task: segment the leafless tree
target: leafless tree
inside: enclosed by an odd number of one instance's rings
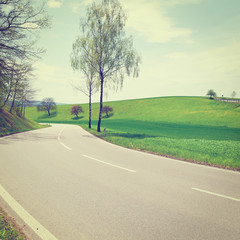
[[[39,31],[49,26],[50,24],[50,19],[46,11],[45,4],[43,3],[39,5],[33,0],[0,0],[0,93],[0,107],[4,105],[8,99],[12,97],[12,90],[19,83],[15,84],[19,75],[19,66],[23,64],[26,65],[39,57],[45,50],[36,48],[35,44],[37,40]],[[7,93],[7,96],[2,92]]]

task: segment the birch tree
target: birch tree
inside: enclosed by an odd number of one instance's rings
[[[72,48],[71,61],[71,65],[73,69],[82,72],[84,76],[84,77],[79,79],[81,80],[77,83],[73,83],[73,87],[87,96],[88,96],[89,100],[89,128],[91,128],[91,114],[92,110],[91,109],[92,97],[98,90],[99,86],[97,81],[96,80],[96,75],[97,75],[95,70],[90,63],[91,62],[93,61],[93,47],[91,43],[92,42],[87,42],[85,38],[78,37],[73,44]],[[83,49],[84,47],[87,51],[82,51]],[[90,59],[90,61],[86,61],[86,59]]]
[[[97,72],[100,89],[100,103],[98,124],[97,131],[101,132],[101,125],[103,101],[104,86],[107,84],[122,87],[123,81],[125,75],[136,77],[138,76],[139,70],[140,58],[133,47],[133,40],[131,36],[127,37],[124,30],[127,17],[118,0],[103,0],[98,4],[94,1],[87,9],[86,18],[81,20],[80,27],[82,34],[81,52],[85,53],[85,61]]]

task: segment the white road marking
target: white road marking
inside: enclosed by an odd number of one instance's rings
[[[61,135],[65,128],[65,127],[59,132],[58,136],[58,140],[63,147],[69,150],[73,150],[72,149],[64,144],[61,140]]]
[[[135,173],[137,171],[126,168],[113,164],[103,161],[97,159],[83,154],[84,157],[88,158],[101,163],[111,166],[117,168],[131,172]]]
[[[208,191],[197,188],[192,188],[193,190],[201,192],[212,195],[220,197],[231,200],[235,201],[240,202],[240,199],[231,197],[229,196],[224,195]]]
[[[65,143],[60,142],[60,144],[64,147],[69,150],[73,150],[64,144]]]
[[[61,137],[61,135],[63,131],[65,128],[65,127],[59,132],[58,137],[58,141],[62,140],[60,139]]]
[[[11,196],[0,184],[0,195],[8,204],[19,216],[42,240],[57,240],[57,238],[52,234],[43,226],[33,217]]]

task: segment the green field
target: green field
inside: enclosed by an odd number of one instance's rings
[[[158,98],[132,100],[104,103],[115,109],[108,119],[103,114],[102,129],[106,126],[106,136],[97,133],[95,129],[97,124],[99,104],[93,104],[93,128],[92,132],[109,141],[127,147],[137,149],[187,160],[195,161],[232,168],[240,168],[240,108],[238,104],[234,103],[219,102],[202,97],[164,97]],[[81,104],[85,112],[80,115],[78,119],[70,115],[70,111],[71,105],[58,106],[56,111],[49,118],[46,113],[36,111],[36,107],[28,108],[26,113],[28,118],[39,122],[66,123],[78,124],[87,129],[88,121],[88,104]]]

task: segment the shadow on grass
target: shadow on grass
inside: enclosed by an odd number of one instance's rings
[[[85,117],[83,116],[79,116],[81,117],[73,117],[72,120],[79,120]]]
[[[128,138],[137,139],[154,138],[156,138],[159,136],[148,135],[144,134],[140,134],[124,133],[110,133],[106,134],[109,136],[118,137]]]
[[[110,129],[114,132],[113,133],[106,131],[106,134],[109,134],[121,137],[130,138],[135,138],[137,139],[151,137],[163,137],[181,139],[194,139],[217,140],[221,140],[240,141],[240,128],[232,128],[217,126],[208,126],[198,125],[184,124],[164,122],[154,122],[133,120],[129,120],[113,119],[114,120],[102,122],[104,127],[105,125],[107,130]]]
[[[102,119],[107,119],[113,116],[115,114],[113,113],[109,113],[107,117],[107,115],[103,116],[102,115]]]
[[[56,112],[51,112],[49,117],[47,113],[46,113],[41,116],[38,117],[38,119],[47,119],[56,117],[58,114],[57,110]]]

